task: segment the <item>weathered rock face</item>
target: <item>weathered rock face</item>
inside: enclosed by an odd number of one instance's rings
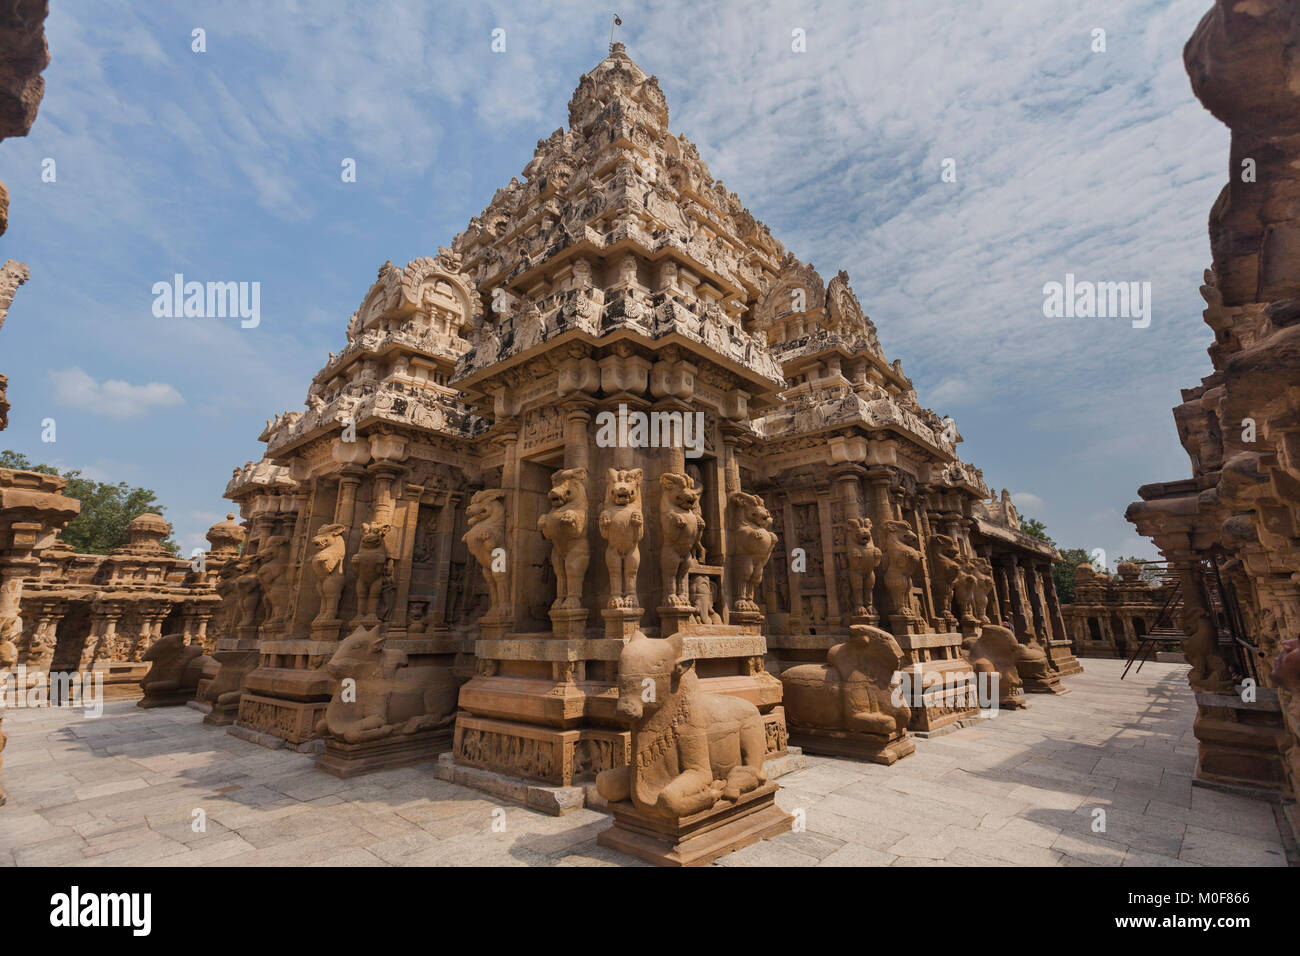
[[[1209,353],[1214,368],[1174,411],[1180,437],[1193,462],[1193,479],[1145,485],[1126,515],[1181,569],[1190,608],[1184,625],[1200,710],[1197,721],[1202,777],[1294,792],[1300,773],[1300,700],[1278,675],[1286,673],[1284,639],[1300,631],[1300,56],[1300,4],[1293,0],[1219,1],[1200,23],[1183,55],[1195,94],[1232,132],[1228,182],[1212,209],[1209,227],[1214,266],[1200,290],[1207,303],[1203,318],[1216,334]],[[1266,685],[1259,702],[1248,706],[1232,692],[1232,683],[1249,677]],[[1228,636],[1248,642],[1244,653]]]
[[[44,22],[48,14],[48,0],[11,0],[0,9],[0,141],[8,137],[25,136],[34,122],[44,91],[44,80],[40,74],[50,62],[44,31]],[[0,235],[6,231],[8,219],[8,192],[0,182]]]

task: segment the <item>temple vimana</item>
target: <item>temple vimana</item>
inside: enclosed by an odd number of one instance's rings
[[[110,686],[141,685],[143,707],[189,704],[212,732],[315,755],[318,770],[344,777],[428,761],[439,777],[556,815],[587,806],[613,817],[600,843],[656,863],[701,864],[792,826],[773,796],[808,753],[892,765],[995,708],[1024,708],[1030,694],[1065,695],[1083,657],[1127,657],[1176,611],[1197,694],[1201,776],[1294,794],[1300,504],[1293,219],[1272,227],[1297,189],[1293,94],[1236,81],[1250,55],[1283,56],[1265,35],[1227,41],[1210,13],[1187,50],[1196,93],[1234,130],[1234,156],[1247,147],[1285,169],[1261,195],[1228,186],[1210,224],[1216,264],[1205,285],[1215,370],[1174,413],[1195,477],[1145,488],[1128,514],[1182,573],[1175,581],[1144,583],[1131,563],[1112,578],[1085,565],[1076,570],[1074,603],[1063,608],[1051,575],[1057,549],[1024,531],[1012,499],[959,456],[956,424],[925,407],[898,360],[889,360],[844,271],[827,277],[796,257],[709,170],[693,143],[670,131],[666,97],[619,43],[576,86],[565,127],[540,140],[530,161],[446,247],[401,265],[386,261],[345,325],[345,340],[306,385],[304,406],[267,419],[262,458],[235,468],[224,491],[233,513],[208,532],[211,550],[192,561],[166,552],[167,522],[147,513],[131,523],[129,544],[107,555],[77,554],[57,538],[78,507],[55,477],[0,470],[0,667],[101,672]],[[1252,110],[1277,119],[1270,136],[1241,125]],[[1243,704],[1235,688],[1248,675],[1260,684],[1259,703]],[[1242,446],[1237,419],[1255,417],[1258,440]]]

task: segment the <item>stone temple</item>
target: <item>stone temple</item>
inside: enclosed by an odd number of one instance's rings
[[[1056,550],[1022,532],[1008,494],[992,495],[979,470],[958,458],[956,426],[923,406],[898,361],[889,362],[843,271],[828,280],[792,254],[710,172],[693,144],[670,131],[661,87],[616,44],[572,94],[568,126],[539,141],[532,160],[447,247],[399,267],[388,261],[346,326],[346,343],[308,383],[304,407],[267,421],[264,458],[236,469],[226,489],[247,530],[240,558],[221,563],[212,660],[188,664],[209,721],[253,741],[321,752],[320,768],[344,776],[440,756],[439,774],[558,814],[585,804],[613,808],[620,847],[651,859],[695,862],[789,824],[772,802],[775,780],[810,751],[892,762],[913,752],[908,730],[924,735],[958,729],[977,713],[976,672],[1005,677],[1002,695],[1065,692],[1061,677],[1078,671],[1049,571]],[[658,764],[684,725],[736,721],[738,737],[716,772],[729,786],[723,797]],[[899,708],[888,701],[900,675],[934,692]]]
[[[1217,2],[1184,53],[1194,92],[1233,132],[1232,160],[1258,158],[1262,179],[1229,184],[1210,216],[1214,265],[1204,285],[1212,371],[1174,411],[1192,476],[1143,486],[1127,517],[1164,552],[1170,567],[1154,578],[1129,561],[1112,577],[1084,563],[1074,570],[1074,603],[1061,607],[1050,572],[1061,554],[1025,529],[1010,497],[959,456],[956,424],[925,407],[840,271],[828,279],[788,251],[709,171],[693,144],[670,131],[664,93],[619,44],[577,84],[566,125],[539,142],[531,160],[446,247],[400,266],[385,262],[297,409],[266,420],[264,457],[234,470],[224,493],[238,511],[212,527],[201,561],[172,556],[161,515],[135,516],[125,544],[107,555],[78,554],[58,537],[80,508],[58,476],[0,468],[0,680],[95,671],[120,691],[139,682],[141,710],[117,700],[89,725],[33,708],[9,716],[12,797],[0,817],[0,862],[425,862],[502,861],[467,816],[508,801],[527,832],[593,844],[572,857],[689,866],[717,861],[844,863],[1286,863],[1298,768],[1300,463],[1296,93],[1289,52],[1300,42],[1300,2]],[[27,133],[42,95],[45,0],[19,0],[0,20],[0,137]],[[1186,660],[1119,684],[1121,659],[1177,637]],[[194,797],[211,804],[225,836],[189,846]],[[0,268],[0,326],[28,269],[12,260]],[[508,861],[556,862],[533,840],[508,843]],[[976,719],[1027,707],[1037,693],[1039,710],[996,722]],[[1116,832],[1097,833],[1098,808],[1112,809]],[[9,409],[0,375],[0,429]]]

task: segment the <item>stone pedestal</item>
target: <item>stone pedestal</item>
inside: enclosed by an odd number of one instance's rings
[[[905,701],[912,710],[909,731],[923,737],[948,733],[960,729],[979,716],[973,668],[961,653],[963,639],[961,633],[952,632],[940,634],[904,634],[895,636],[904,655],[902,666],[910,691]]]
[[[790,743],[810,753],[868,761],[885,765],[891,765],[915,752],[915,743],[905,735],[884,735],[853,733],[843,731],[793,727],[790,731]]]
[[[575,789],[571,796],[529,804],[560,813],[582,800],[582,789],[600,771],[627,764],[631,740],[624,720],[616,713],[618,659],[627,640],[607,635],[636,630],[640,609],[603,609],[606,637],[564,638],[548,632],[512,634],[503,639],[480,639],[474,644],[480,671],[461,688],[452,752],[455,764],[440,762],[437,774],[452,780],[453,768],[486,772],[478,775],[461,773],[455,781],[497,792],[502,790],[491,774],[543,786]],[[775,774],[800,769],[802,760],[785,760],[790,755],[779,681],[761,668],[766,646],[763,636],[736,625],[682,625],[683,640],[696,661],[703,691],[737,696],[756,705],[763,717],[770,765]]]
[[[316,724],[323,714],[333,690],[331,677],[321,666],[337,646],[333,643],[298,640],[264,641],[259,646],[259,666],[246,676],[235,723],[228,732],[254,742],[275,746],[277,737],[282,744],[300,748],[314,739]]]
[[[411,734],[398,734],[372,741],[349,743],[330,736],[324,739],[324,756],[315,763],[316,768],[343,779],[377,771],[398,768],[432,760],[452,747],[453,727],[448,726]]]
[[[256,668],[258,660],[257,643],[255,639],[237,638],[224,638],[218,641],[213,657],[220,665],[215,677],[205,686],[200,688],[199,699],[208,703],[210,708],[205,716],[204,723],[214,726],[227,726],[233,724],[238,717],[241,688],[245,677]]]
[[[1054,668],[1061,677],[1069,676],[1083,672],[1083,668],[1073,653],[1072,646],[1069,640],[1050,640],[1048,648],[1048,654]]]
[[[1284,757],[1291,741],[1283,725],[1281,710],[1276,692],[1265,688],[1256,688],[1256,702],[1246,703],[1236,694],[1195,693],[1198,713],[1192,727],[1199,744],[1195,784],[1220,789],[1245,789],[1283,795],[1289,790]]]
[[[709,810],[679,819],[654,816],[640,812],[629,800],[608,805],[615,822],[596,837],[598,844],[661,866],[704,866],[724,855],[764,839],[790,830],[793,818],[775,804],[776,783],[768,782],[754,791],[744,794],[734,802],[721,801]]]

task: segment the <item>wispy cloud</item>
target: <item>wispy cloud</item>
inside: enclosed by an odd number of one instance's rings
[[[634,59],[661,79],[675,130],[693,138],[710,167],[792,250],[830,275],[845,267],[891,358],[900,357],[925,403],[958,420],[964,451],[998,485],[1038,488],[1048,529],[1059,542],[1116,549],[1133,535],[1121,514],[1141,483],[1187,474],[1168,410],[1209,369],[1197,287],[1209,254],[1204,220],[1224,177],[1228,134],[1191,97],[1180,53],[1207,0],[1007,3],[993,0],[699,4],[668,0],[628,13],[620,33]],[[43,413],[45,369],[62,368],[55,392],[71,415],[127,417],[178,405],[183,391],[197,427],[161,448],[154,433],[80,429],[76,457],[137,460],[177,516],[213,510],[230,467],[260,453],[255,437],[268,415],[295,406],[385,258],[399,263],[445,245],[531,157],[536,142],[567,121],[566,104],[579,76],[604,54],[609,13],[566,2],[498,11],[477,3],[197,1],[184,6],[114,3],[51,10],[46,98],[31,136],[0,147],[0,173],[13,197],[9,247],[33,268],[3,335],[17,438],[26,414]],[[231,323],[152,320],[147,290],[176,271],[203,280],[262,282],[263,324],[253,331]],[[1149,330],[1103,320],[1044,320],[1041,287],[1069,273],[1096,280],[1151,281],[1155,310]],[[357,159],[357,183],[340,182],[342,158]],[[202,535],[198,519],[178,516],[178,535]],[[40,182],[42,158],[57,160],[58,182]],[[206,29],[207,53],[190,51],[190,29]],[[1091,52],[1092,28],[1107,29],[1107,52]],[[790,49],[793,29],[806,31],[807,53]],[[505,29],[506,52],[492,52],[492,29]],[[946,158],[956,161],[956,183],[939,178]]]
[[[78,366],[59,370],[51,370],[48,374],[53,387],[53,399],[56,404],[68,406],[111,419],[125,419],[139,417],[158,407],[169,407],[185,403],[184,399],[173,386],[162,382],[152,382],[142,385],[136,385],[120,380],[97,381]]]

